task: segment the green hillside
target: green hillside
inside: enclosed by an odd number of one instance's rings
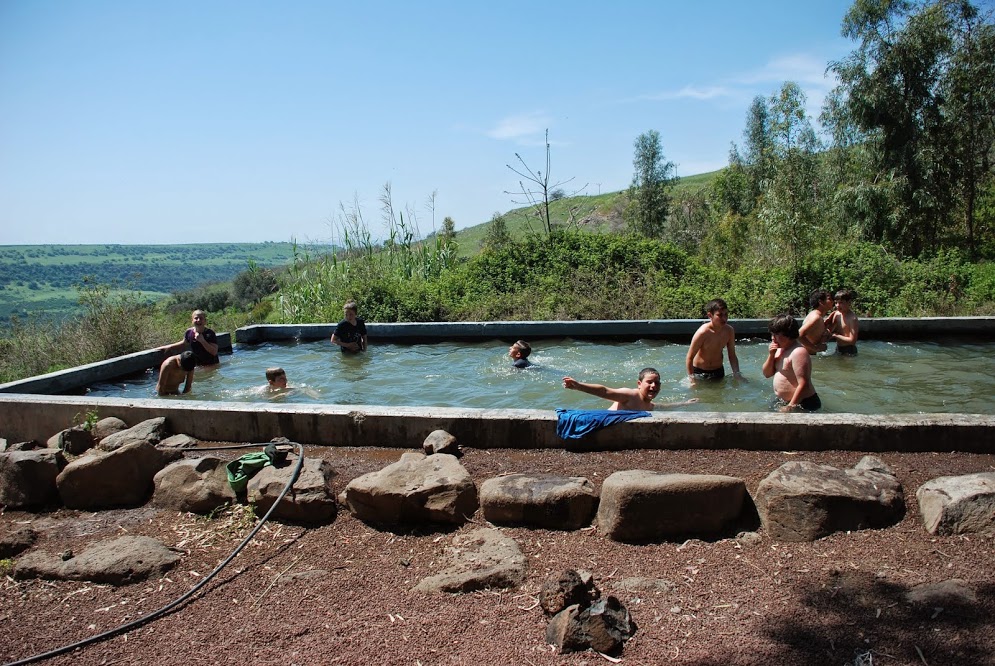
[[[563,198],[550,203],[550,218],[553,226],[568,226],[594,233],[605,233],[623,228],[622,214],[627,198],[626,190],[595,195],[581,195]],[[531,231],[541,231],[541,224],[532,207],[527,206],[510,210],[502,215],[511,237],[519,238]],[[458,231],[456,237],[459,247],[459,257],[469,257],[479,252],[492,221],[488,221]],[[672,193],[675,198],[687,191],[707,186],[723,171],[720,170],[681,178],[673,189]]]

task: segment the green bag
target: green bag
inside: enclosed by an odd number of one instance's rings
[[[264,467],[271,463],[271,457],[264,452],[247,453],[236,460],[230,462],[226,465],[227,475],[229,483],[234,492],[238,494],[245,492],[248,481]]]

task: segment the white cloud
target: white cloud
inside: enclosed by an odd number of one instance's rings
[[[671,99],[684,99],[707,100],[731,96],[732,92],[729,88],[722,86],[700,86],[688,85],[676,91],[663,92],[652,95],[643,96],[642,99],[660,100]]]
[[[543,132],[549,127],[551,119],[545,112],[536,111],[528,113],[509,116],[502,119],[491,129],[486,132],[487,136],[500,140],[507,140],[526,141],[527,139]]]
[[[832,79],[826,75],[827,62],[807,54],[793,54],[775,58],[758,69],[743,74],[733,79],[733,83],[750,86],[764,83],[779,84],[785,81],[793,81],[804,87],[817,86],[829,87],[832,83]]]

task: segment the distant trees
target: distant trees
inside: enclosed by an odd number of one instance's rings
[[[676,182],[675,165],[664,158],[660,137],[658,131],[650,130],[638,136],[634,143],[634,176],[629,190],[630,200],[628,215],[631,227],[640,234],[649,238],[658,238],[662,236],[670,206],[670,199],[667,188]]]
[[[253,260],[249,260],[247,269],[237,274],[232,282],[232,295],[236,303],[243,308],[257,303],[278,290],[277,274],[272,270],[258,266]]]

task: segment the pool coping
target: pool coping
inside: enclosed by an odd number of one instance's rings
[[[744,412],[669,412],[606,428],[581,440],[564,441],[555,436],[556,414],[551,410],[395,407],[355,405],[282,405],[181,400],[101,398],[38,393],[63,393],[97,382],[146,371],[159,365],[166,354],[157,350],[147,350],[102,362],[0,385],[0,436],[11,442],[31,440],[44,444],[48,438],[94,411],[101,417],[116,416],[129,424],[164,415],[171,430],[207,441],[264,442],[281,435],[304,444],[419,448],[430,431],[441,428],[456,436],[463,446],[478,448],[561,448],[571,450],[726,448],[757,450],[956,451],[989,453],[995,450],[995,416],[972,414],[787,414]],[[367,324],[373,341],[419,342],[428,339],[534,339],[558,337],[601,339],[657,338],[687,341],[702,320],[652,320],[644,321],[502,322]],[[928,339],[959,336],[995,340],[995,317],[932,318],[916,319],[861,319],[861,338]],[[334,324],[260,325],[237,329],[234,338],[239,345],[284,340],[315,340],[330,337]],[[766,335],[767,320],[732,320],[739,338]],[[230,354],[232,346],[230,333],[219,334],[221,349]]]

